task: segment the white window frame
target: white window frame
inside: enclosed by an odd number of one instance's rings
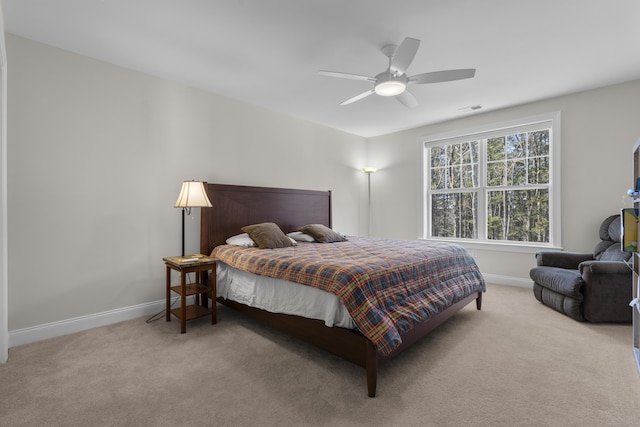
[[[561,127],[561,115],[559,111],[498,123],[490,124],[475,128],[419,137],[419,168],[420,172],[419,199],[419,239],[455,242],[472,249],[483,249],[518,252],[534,252],[541,249],[561,249],[561,187],[560,183]],[[426,162],[426,148],[430,145],[455,143],[488,138],[510,132],[530,129],[542,124],[551,127],[550,149],[549,184],[549,214],[550,226],[548,243],[504,241],[494,241],[486,239],[485,232],[479,230],[479,239],[468,239],[433,237],[429,235],[430,231],[428,224],[430,220],[430,179],[429,166]],[[486,229],[486,202],[483,195],[479,200],[479,207],[481,211],[478,219],[480,228]],[[485,164],[486,160],[481,149],[479,162]],[[479,194],[484,194],[485,185],[483,177]]]

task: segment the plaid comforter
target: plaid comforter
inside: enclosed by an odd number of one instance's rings
[[[413,240],[395,240],[349,237],[347,242],[331,243],[300,243],[294,247],[274,249],[243,248],[229,245],[218,246],[211,252],[214,258],[232,267],[257,274],[312,286],[334,294],[341,299],[360,331],[373,342],[380,354],[387,355],[402,343],[401,335],[420,323],[469,295],[485,290],[485,282],[474,260],[464,248],[451,244]]]

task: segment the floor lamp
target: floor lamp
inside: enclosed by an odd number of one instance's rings
[[[185,257],[185,212],[189,215],[192,207],[213,207],[206,193],[203,182],[199,181],[191,181],[184,181],[178,198],[174,207],[177,208],[182,208],[182,256]]]
[[[372,233],[372,225],[371,202],[371,175],[377,171],[377,168],[373,167],[365,167],[361,169],[367,175],[368,197],[368,236],[371,237]]]

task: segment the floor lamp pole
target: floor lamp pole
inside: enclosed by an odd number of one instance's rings
[[[368,203],[368,237],[372,237],[372,222],[371,201],[371,174],[377,171],[377,169],[373,167],[363,167],[362,170],[367,175]]]
[[[372,224],[371,203],[371,173],[367,173],[368,185],[368,217],[369,215],[368,222],[368,236],[371,237],[372,233]]]

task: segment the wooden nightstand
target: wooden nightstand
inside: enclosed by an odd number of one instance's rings
[[[171,313],[181,320],[181,333],[186,333],[186,321],[204,316],[211,315],[213,325],[217,322],[215,259],[201,254],[178,256],[162,258],[166,266],[166,322],[171,321]],[[171,291],[180,295],[180,307],[175,309],[170,308]],[[180,285],[171,287],[171,270],[179,271],[181,278]],[[195,283],[187,283],[186,277],[188,273],[196,273]],[[186,300],[187,296],[195,296],[196,302],[187,307]],[[211,286],[207,286],[207,274],[211,270]],[[208,292],[212,297],[212,307],[208,309]]]

